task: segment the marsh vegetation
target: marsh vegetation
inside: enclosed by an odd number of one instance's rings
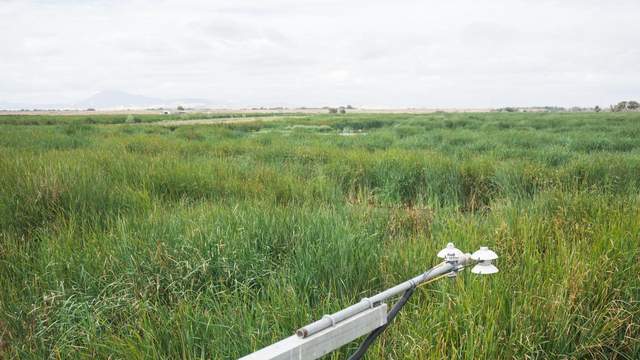
[[[638,359],[640,353],[640,113],[520,113],[436,114],[417,115],[387,114],[308,115],[271,121],[199,126],[162,127],[136,124],[99,125],[125,122],[126,118],[0,118],[0,219],[0,357],[51,358],[235,358],[292,334],[296,328],[410,277],[435,264],[435,253],[449,241],[468,251],[487,244],[500,254],[498,277],[480,278],[464,273],[456,282],[442,281],[419,290],[396,321],[371,350],[370,359],[467,358],[601,358]],[[333,355],[339,359],[354,349],[354,344]],[[367,133],[363,136],[338,136],[343,133]]]

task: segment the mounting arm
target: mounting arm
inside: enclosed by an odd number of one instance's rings
[[[475,264],[471,271],[476,274],[493,274],[499,271],[491,262],[499,257],[492,251],[485,247],[471,254],[465,254],[457,248],[450,242],[446,248],[438,252],[438,257],[443,258],[443,262],[427,271],[411,279],[386,290],[330,315],[325,315],[320,319],[297,330],[294,335],[246,356],[240,359],[247,360],[263,359],[267,360],[316,359],[342,346],[367,333],[371,333],[351,359],[360,359],[375,340],[387,327],[408,300],[417,286],[444,276],[454,277],[467,266]],[[404,295],[387,315],[385,301],[403,293]]]

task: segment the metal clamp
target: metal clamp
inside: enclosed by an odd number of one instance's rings
[[[374,307],[374,303],[372,302],[370,298],[366,298],[366,297],[362,299],[361,302],[366,302],[369,306],[369,308],[373,308]]]
[[[335,320],[333,317],[334,316],[329,315],[325,315],[321,318],[323,319],[327,318],[331,321],[331,325],[332,327],[335,326],[336,321]]]

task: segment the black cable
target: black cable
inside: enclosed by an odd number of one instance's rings
[[[387,323],[373,330],[363,342],[355,353],[352,354],[349,358],[349,360],[360,360],[379,335],[387,328],[399,312],[409,299],[415,290],[415,285],[407,289],[401,298],[394,306],[387,316]]]

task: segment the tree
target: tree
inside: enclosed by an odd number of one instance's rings
[[[332,107],[328,109],[330,114],[335,114],[339,111],[337,110],[339,109],[335,108]]]
[[[177,106],[177,110],[180,111],[184,111],[185,109],[182,105],[178,105],[180,106]]]
[[[597,104],[594,109],[595,112],[600,112],[601,110],[601,109]]]
[[[611,107],[611,111],[616,112],[624,111],[627,110],[627,101],[622,101],[615,105],[612,105]]]
[[[640,108],[640,103],[639,103],[636,101],[628,101],[627,104],[627,109],[632,110],[638,110],[636,109]]]

